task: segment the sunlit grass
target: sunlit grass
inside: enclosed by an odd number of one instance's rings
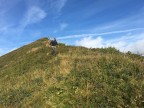
[[[144,104],[144,57],[137,55],[129,53],[131,52],[125,54],[120,52],[114,48],[96,49],[89,49],[82,47],[65,46],[64,44],[60,44],[57,49],[58,53],[57,56],[51,55],[51,49],[48,45],[46,37],[45,38],[25,46],[6,55],[0,58],[0,107],[5,108],[20,108],[18,107],[27,108],[93,108],[114,107],[118,108],[127,107],[142,107]]]

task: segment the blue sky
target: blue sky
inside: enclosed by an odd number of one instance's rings
[[[7,53],[26,44],[27,44],[43,37],[50,36],[51,39],[55,37],[57,38],[58,42],[63,42],[69,45],[85,46],[89,48],[92,47],[96,48],[113,46],[123,52],[129,51],[140,54],[144,55],[144,0],[0,0],[0,56]]]

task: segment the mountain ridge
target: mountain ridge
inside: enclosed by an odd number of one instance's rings
[[[51,54],[51,48],[47,45],[48,40],[47,38],[43,38],[22,47],[1,57],[0,58],[0,107],[13,108],[23,107],[24,108],[30,107],[34,108],[38,107],[45,108],[68,108],[75,107],[81,108],[109,107],[142,107],[144,103],[143,93],[144,89],[144,57],[135,54],[127,53],[122,53],[114,48],[88,49],[89,48],[71,46],[67,46],[61,43],[60,43],[58,49],[57,47],[58,54],[55,56]]]

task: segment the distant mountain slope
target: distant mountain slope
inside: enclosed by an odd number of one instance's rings
[[[120,108],[125,107],[132,108],[130,107],[137,108],[137,107],[142,108],[144,105],[144,57],[130,53],[124,54],[113,48],[99,49],[88,49],[83,47],[65,46],[64,44],[60,44],[58,48],[57,47],[58,52],[57,56],[51,55],[51,47],[46,46],[48,39],[44,38],[24,46],[1,57],[0,58],[0,108],[102,108],[109,107]]]

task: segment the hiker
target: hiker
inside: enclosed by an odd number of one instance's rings
[[[58,44],[56,38],[53,39],[55,40],[51,40],[50,44],[52,48],[52,54],[56,55],[56,47]]]

